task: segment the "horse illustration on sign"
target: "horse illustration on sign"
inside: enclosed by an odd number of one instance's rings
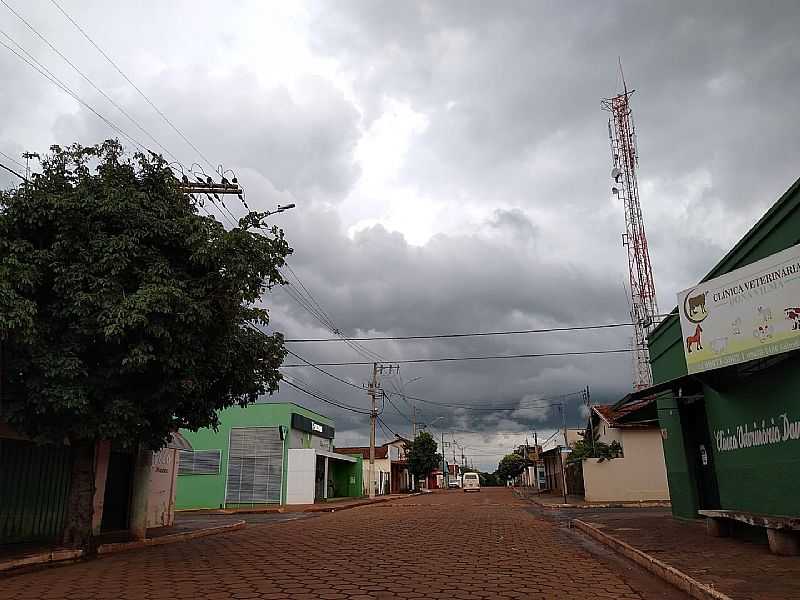
[[[694,334],[686,338],[686,344],[687,352],[690,353],[692,352],[692,343],[696,346],[695,350],[702,350],[701,335],[703,330],[700,324],[697,324],[695,330]]]

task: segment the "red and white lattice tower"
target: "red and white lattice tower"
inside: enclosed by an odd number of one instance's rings
[[[602,107],[611,113],[608,123],[613,165],[611,174],[613,181],[612,193],[623,200],[626,230],[623,236],[623,245],[627,247],[631,301],[631,316],[634,329],[633,341],[634,361],[634,388],[638,390],[651,386],[652,382],[647,336],[655,326],[658,313],[655,287],[639,196],[636,171],[638,164],[635,129],[629,102],[633,91],[628,91],[623,79],[623,92],[611,98],[602,100]]]

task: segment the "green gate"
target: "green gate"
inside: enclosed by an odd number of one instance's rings
[[[57,538],[62,530],[71,473],[71,459],[68,446],[40,446],[27,441],[0,439],[0,544],[37,541],[47,541]]]

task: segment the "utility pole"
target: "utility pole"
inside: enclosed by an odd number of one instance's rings
[[[566,467],[564,459],[564,451],[560,452],[560,458],[562,474],[563,492],[563,496],[564,504],[567,504],[567,488]],[[565,413],[565,408],[563,403],[558,405],[561,413],[563,430],[564,444],[564,450],[569,448],[567,436],[566,420]]]
[[[377,363],[373,363],[372,379],[369,386],[369,394],[371,398],[370,425],[370,446],[369,457],[368,480],[368,494],[370,499],[374,499],[375,495],[375,450],[377,413],[376,400],[378,381],[377,382],[378,367]]]
[[[447,446],[444,440],[444,431],[441,434],[442,445],[442,449],[441,453],[442,457],[442,467],[443,485],[446,490],[449,486],[449,479],[446,462],[445,449]]]
[[[536,457],[536,460],[534,468],[535,484],[538,492],[540,487],[539,482],[539,464],[540,450],[538,444],[538,433],[535,429],[533,432],[534,438],[534,445]]]
[[[530,473],[528,463],[529,459],[528,439],[526,435],[525,442],[525,457],[524,455],[525,463],[525,471],[524,484],[526,487],[530,487]]]
[[[369,498],[374,500],[376,483],[375,478],[375,450],[376,434],[377,410],[376,400],[379,388],[378,379],[378,373],[383,374],[386,370],[390,375],[394,369],[399,372],[399,365],[385,365],[375,362],[373,365],[372,378],[368,388],[368,392],[371,398],[370,423],[370,440],[369,463],[368,473],[369,493]]]
[[[29,162],[31,158],[40,159],[40,154],[33,152],[23,152],[22,157],[26,159],[26,180],[30,181],[30,169]]]

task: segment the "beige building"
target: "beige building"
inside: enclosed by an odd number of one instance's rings
[[[399,437],[393,441],[375,447],[374,462],[375,494],[380,495],[410,491],[412,485],[410,476],[408,472],[405,454],[405,445],[408,441]],[[351,447],[336,448],[337,453],[348,455],[360,455],[363,459],[363,472],[364,494],[369,495],[369,446]]]
[[[609,460],[591,458],[583,460],[583,476],[586,502],[669,501],[669,494],[660,428],[658,422],[655,402],[651,399],[644,399],[618,408],[614,405],[601,405],[592,407],[590,422],[598,442],[610,444],[616,440],[622,448],[622,457]]]

